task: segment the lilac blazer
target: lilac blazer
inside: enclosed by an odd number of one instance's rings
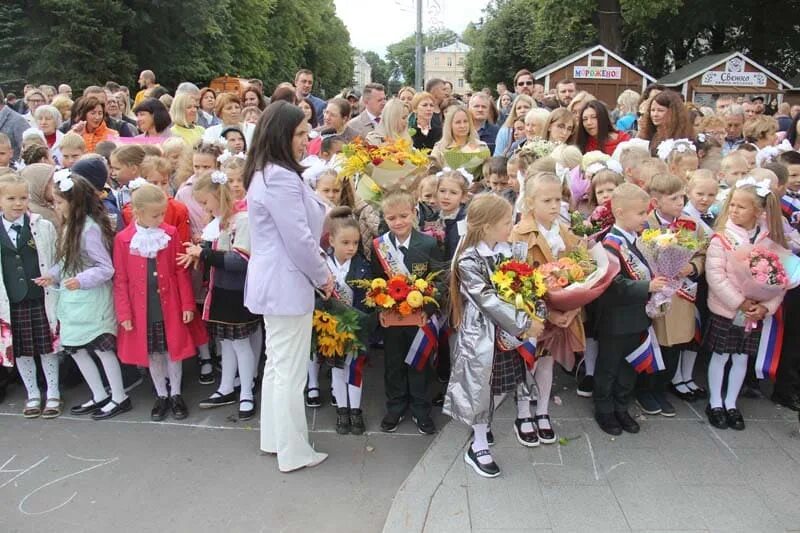
[[[253,313],[267,315],[296,316],[312,313],[314,306],[314,288],[324,285],[329,275],[329,270],[320,252],[320,242],[325,214],[325,205],[297,173],[276,165],[267,165],[264,170],[255,173],[248,190],[247,200],[251,237],[251,252],[245,286],[245,304]]]

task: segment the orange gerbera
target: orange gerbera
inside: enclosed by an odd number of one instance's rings
[[[403,301],[398,307],[398,311],[402,316],[406,316],[410,315],[413,311],[413,309],[407,302]]]

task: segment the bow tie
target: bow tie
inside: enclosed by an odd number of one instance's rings
[[[715,218],[716,217],[712,214],[708,213],[704,214],[700,214],[700,219],[705,222],[714,222]]]
[[[787,190],[786,193],[789,197],[797,199],[800,198],[800,192],[798,192]]]

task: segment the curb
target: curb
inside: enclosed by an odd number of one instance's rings
[[[383,528],[383,533],[400,533],[423,532],[431,504],[446,475],[456,460],[460,460],[470,432],[467,426],[451,421],[442,428],[434,441],[415,466],[396,493]]]

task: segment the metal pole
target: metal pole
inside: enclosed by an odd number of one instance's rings
[[[416,0],[416,36],[415,59],[415,85],[417,90],[420,91],[423,89],[423,45],[422,22],[422,6],[423,0]]]

